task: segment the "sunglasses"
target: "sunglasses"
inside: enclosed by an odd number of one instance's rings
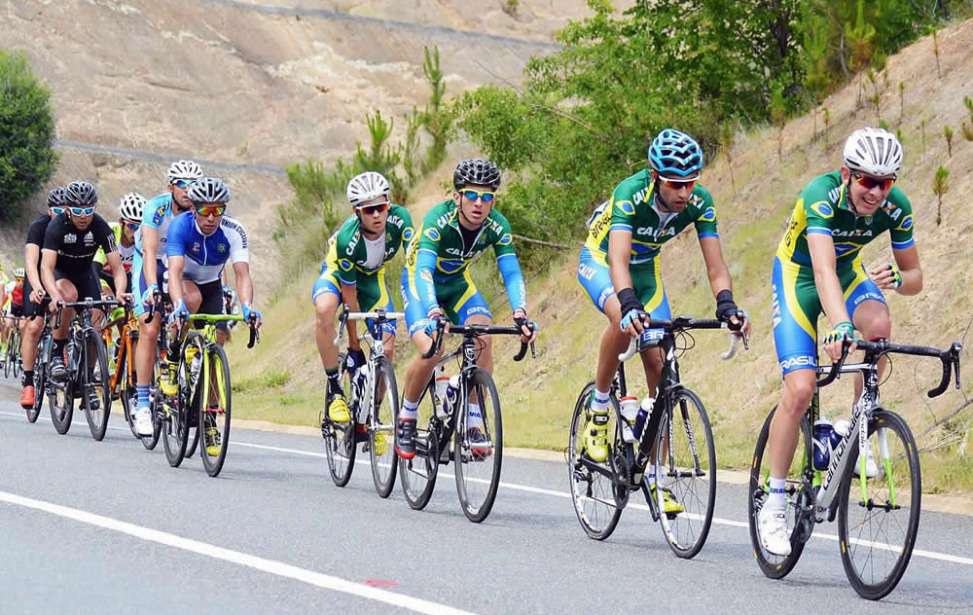
[[[202,217],[206,217],[213,216],[218,217],[223,215],[225,211],[226,207],[225,205],[216,205],[212,206],[195,207],[196,213]]]
[[[125,225],[129,230],[133,231],[137,231],[140,227],[140,223],[136,223],[126,222]]]
[[[696,178],[687,180],[666,178],[659,175],[659,181],[666,187],[677,191],[685,188],[691,191],[694,187],[698,180]]]
[[[194,182],[194,180],[178,179],[171,182],[171,186],[172,185],[180,189],[184,190],[191,186]]]
[[[50,207],[51,212],[55,215],[59,215],[64,213],[66,209],[66,208],[63,207],[54,206]]]
[[[852,176],[857,184],[868,190],[878,187],[883,191],[889,190],[896,181],[896,177],[878,178],[862,174],[854,173]]]
[[[95,209],[94,207],[67,207],[68,210],[72,215],[82,217],[89,216],[93,214]]]
[[[358,211],[365,215],[372,215],[384,212],[388,209],[389,205],[388,203],[380,203],[380,204],[358,207],[357,210]]]
[[[464,198],[471,202],[475,202],[479,200],[484,204],[491,204],[495,199],[495,193],[487,191],[485,192],[480,192],[473,190],[465,190],[460,193]]]

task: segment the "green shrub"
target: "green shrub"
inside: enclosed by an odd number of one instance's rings
[[[54,123],[52,111],[49,103],[50,93],[34,76],[23,53],[0,50],[0,218],[8,219],[16,216],[26,199],[40,188],[52,176],[58,157],[51,146],[54,135]]]

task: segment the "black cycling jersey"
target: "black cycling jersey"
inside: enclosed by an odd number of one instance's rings
[[[40,248],[43,247],[46,228],[51,220],[50,215],[43,215],[34,220],[29,226],[25,245],[36,245]]]
[[[91,264],[99,247],[103,248],[106,254],[117,251],[114,234],[109,224],[96,212],[91,223],[86,231],[79,231],[66,214],[60,214],[51,221],[45,232],[43,249],[56,251],[58,255],[55,269],[60,272],[69,276],[91,271]]]

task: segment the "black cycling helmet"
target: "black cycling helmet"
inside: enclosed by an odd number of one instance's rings
[[[499,188],[501,181],[501,176],[499,168],[491,161],[484,159],[467,159],[459,162],[455,168],[453,180],[454,188],[458,190],[468,184],[490,186],[495,190]]]
[[[230,201],[230,193],[228,188],[221,179],[213,177],[204,177],[197,180],[188,188],[187,195],[190,200],[195,204],[204,203],[217,203],[224,204]]]
[[[64,207],[66,204],[66,200],[65,187],[59,186],[49,191],[47,203],[48,208],[57,207]]]
[[[76,180],[67,185],[65,189],[65,204],[69,206],[84,207],[91,207],[97,205],[98,197],[95,188],[91,183],[83,180]]]

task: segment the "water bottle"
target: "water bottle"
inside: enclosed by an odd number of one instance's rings
[[[634,437],[637,439],[641,437],[642,432],[652,413],[655,403],[655,399],[648,394],[642,401],[639,407],[635,423],[634,432]]]
[[[833,440],[835,432],[834,427],[830,419],[822,418],[815,421],[812,432],[813,442],[813,464],[816,470],[823,471],[829,467],[831,450],[833,449]]]
[[[636,422],[639,410],[639,399],[634,396],[625,396],[620,399],[620,409],[624,422],[622,426],[622,436],[624,441],[628,443],[632,443],[636,441],[636,437],[633,432],[632,427]]]

